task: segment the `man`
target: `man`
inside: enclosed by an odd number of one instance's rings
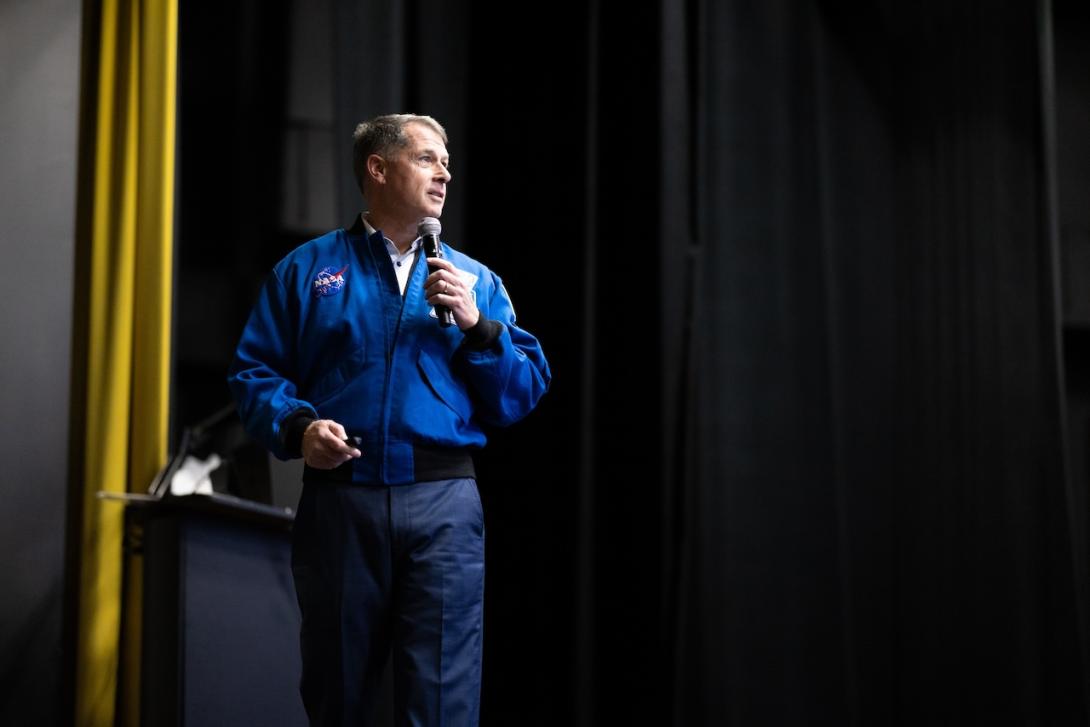
[[[428,726],[477,724],[481,670],[484,545],[483,519],[470,452],[486,444],[482,425],[505,426],[528,414],[548,387],[551,373],[537,340],[516,325],[514,310],[501,280],[484,265],[442,244],[442,257],[424,259],[418,228],[423,217],[440,218],[451,176],[444,129],[428,116],[390,115],[361,124],[354,134],[353,166],[368,208],[348,230],[339,229],[302,245],[277,264],[267,280],[241,338],[228,378],[246,429],[281,458],[304,457],[304,483],[293,531],[293,574],[302,614],[303,700],[312,724],[367,724],[384,664],[392,651],[396,723]],[[450,309],[454,325],[442,328],[434,310],[437,305]]]

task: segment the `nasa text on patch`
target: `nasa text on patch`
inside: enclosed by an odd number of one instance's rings
[[[323,268],[317,275],[312,284],[312,291],[315,298],[334,295],[340,293],[344,287],[345,283],[345,276],[348,266],[346,265],[339,269],[332,267]]]

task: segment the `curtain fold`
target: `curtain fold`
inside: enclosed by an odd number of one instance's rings
[[[86,73],[81,155],[87,168],[81,179],[80,262],[76,317],[84,342],[73,363],[83,396],[73,400],[73,429],[81,439],[82,461],[73,465],[79,481],[77,634],[75,648],[75,724],[138,723],[137,683],[139,644],[138,596],[122,608],[123,507],[98,499],[98,491],[117,493],[143,490],[166,460],[168,444],[173,239],[177,4],[174,0],[103,0],[86,9],[85,61],[96,66]],[[126,683],[119,689],[118,674],[123,640],[129,653]]]

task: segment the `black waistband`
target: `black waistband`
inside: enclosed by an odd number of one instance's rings
[[[447,479],[476,478],[473,460],[469,450],[460,448],[444,448],[413,444],[414,482],[421,482]],[[345,483],[353,481],[353,459],[336,468],[328,470],[315,469],[305,465],[303,478],[304,482],[330,482]]]
[[[420,445],[414,445],[414,479],[419,482],[445,479],[476,478],[473,460],[468,450],[464,449],[427,447]]]

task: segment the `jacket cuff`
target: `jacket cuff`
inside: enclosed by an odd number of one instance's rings
[[[464,335],[463,346],[472,350],[481,351],[490,347],[499,337],[503,329],[503,324],[497,321],[480,316],[476,324],[470,328],[463,331]]]
[[[289,458],[298,458],[302,456],[301,447],[304,433],[308,426],[316,420],[309,409],[299,409],[288,416],[280,427],[280,436],[285,452]]]

